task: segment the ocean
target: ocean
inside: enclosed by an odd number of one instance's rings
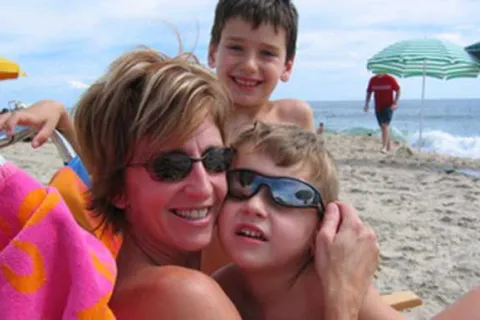
[[[480,159],[480,99],[468,99],[460,100],[456,99],[426,100],[423,106],[423,136],[421,144],[419,140],[419,116],[421,100],[405,100],[401,99],[397,110],[394,114],[391,126],[391,132],[394,138],[406,143],[415,148],[422,147],[423,150],[467,158]],[[363,111],[364,101],[309,101],[314,111],[316,125],[323,121],[327,131],[348,135],[380,135],[380,130],[377,124],[373,109],[373,100],[368,114]],[[4,136],[5,132],[0,132],[0,139]]]
[[[421,147],[423,150],[467,158],[480,159],[480,99],[457,99],[425,100],[423,106],[423,125],[422,142],[419,141],[420,115],[421,100],[401,100],[394,115],[391,125],[391,133],[397,139],[406,143],[415,148]],[[314,111],[316,125],[323,121],[327,131],[348,135],[380,135],[380,130],[376,121],[373,101],[371,102],[369,113],[363,113],[364,101],[309,101]]]

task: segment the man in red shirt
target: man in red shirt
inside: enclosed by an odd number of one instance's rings
[[[375,106],[375,112],[377,120],[382,132],[382,147],[381,151],[385,153],[391,150],[391,146],[389,138],[389,126],[393,115],[393,111],[397,109],[397,105],[400,95],[400,87],[395,78],[387,74],[380,73],[371,78],[368,85],[364,111],[368,112],[371,96],[374,92]]]

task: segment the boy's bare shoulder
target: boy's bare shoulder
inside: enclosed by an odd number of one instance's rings
[[[314,119],[313,111],[310,105],[306,102],[302,100],[296,99],[282,99],[273,101],[272,102],[277,113],[278,117],[280,121],[285,122],[293,123],[299,125],[305,129],[313,131],[315,130]]]
[[[208,276],[198,271],[174,266],[147,268],[137,273],[131,281],[127,281],[116,288],[111,301],[110,306],[119,319],[130,319],[134,318],[151,319],[161,318],[172,319],[185,319],[194,318],[199,319],[196,315],[202,315],[200,319],[213,319],[212,317],[220,314],[229,319],[239,319],[238,313],[233,305],[216,282]],[[216,310],[216,315],[212,314],[212,310]]]
[[[259,310],[256,310],[254,300],[246,285],[246,282],[244,277],[238,268],[234,264],[229,264],[217,270],[212,276],[220,285],[226,294],[234,304],[241,315],[243,319],[253,319],[255,314]]]

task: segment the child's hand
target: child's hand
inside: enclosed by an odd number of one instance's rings
[[[316,237],[315,260],[315,267],[324,291],[326,315],[324,319],[357,319],[359,310],[363,302],[363,298],[371,284],[372,279],[379,262],[379,248],[374,231],[369,227],[362,223],[354,208],[348,205],[338,202],[328,204],[322,225]]]
[[[61,122],[68,118],[68,114],[64,106],[58,102],[50,100],[42,100],[24,109],[19,109],[12,112],[8,112],[0,115],[0,131],[5,130],[9,135],[13,135],[15,126],[18,125],[26,126],[35,128],[39,130],[32,141],[32,147],[36,148],[40,146],[49,139],[56,127],[60,127],[62,124]]]

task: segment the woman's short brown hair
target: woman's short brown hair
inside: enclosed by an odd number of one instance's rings
[[[211,117],[220,130],[225,142],[225,127],[227,118],[232,106],[228,93],[223,86],[210,71],[199,64],[196,58],[190,59],[184,54],[173,58],[148,48],[143,47],[123,54],[112,63],[105,74],[85,92],[76,106],[74,122],[81,156],[92,178],[90,209],[99,214],[104,222],[113,227],[114,231],[122,230],[126,221],[123,210],[114,206],[112,201],[123,195],[126,165],[131,161],[133,151],[140,139],[146,139],[149,146],[157,146],[174,139],[180,144],[190,137],[199,126],[207,117]]]

